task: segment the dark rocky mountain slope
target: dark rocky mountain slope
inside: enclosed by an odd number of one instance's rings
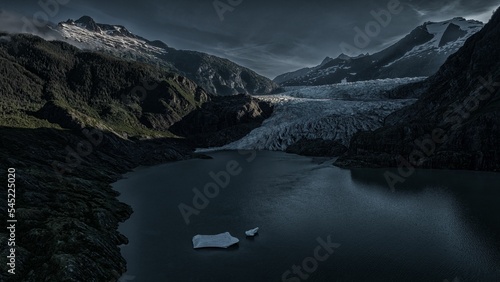
[[[385,119],[385,126],[375,131],[358,133],[351,141],[348,154],[339,159],[336,164],[345,167],[383,167],[410,166],[414,167],[481,170],[500,171],[500,100],[499,96],[500,82],[500,10],[497,10],[488,24],[479,32],[471,37],[459,51],[451,56],[435,75],[423,82],[397,89],[393,96],[406,96],[410,93],[424,91],[421,98],[414,104],[392,114]]]
[[[134,136],[141,138],[166,137],[173,136],[168,130],[174,124],[190,113],[200,108],[205,102],[216,103],[223,100],[209,94],[202,88],[187,78],[144,63],[131,62],[96,53],[82,51],[68,44],[60,42],[49,42],[37,37],[25,35],[4,35],[0,45],[0,67],[3,72],[0,83],[2,98],[0,105],[4,111],[0,125],[31,128],[43,126],[76,129],[92,127],[111,132],[123,137]],[[241,95],[233,99],[233,106],[255,103],[257,100]]]
[[[194,146],[206,148],[211,147],[219,147],[227,144],[242,138],[252,130],[260,126],[265,119],[271,116],[273,108],[269,103],[257,100],[245,95],[237,95],[229,97],[215,97],[209,102],[202,105],[201,108],[192,112],[170,128],[171,132],[189,138]],[[245,103],[240,102],[245,100]]]

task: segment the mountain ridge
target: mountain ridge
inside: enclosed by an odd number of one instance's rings
[[[458,17],[447,21],[437,22],[426,22],[416,28],[396,43],[382,50],[371,55],[363,54],[353,57],[341,54],[337,58],[312,68],[303,69],[276,77],[274,81],[283,86],[306,86],[338,83],[344,80],[349,82],[378,79],[429,76],[435,73],[445,61],[447,57],[457,51],[469,37],[480,30],[484,26],[481,22]]]
[[[223,96],[241,94],[268,94],[279,87],[269,79],[260,75],[248,68],[239,65],[227,59],[196,51],[178,50],[159,40],[151,41],[129,31],[123,26],[97,23],[90,16],[84,16],[76,20],[70,19],[64,22],[60,22],[53,30],[69,43],[83,49],[103,52],[123,59],[140,61],[161,67],[184,76],[194,81],[210,93]]]

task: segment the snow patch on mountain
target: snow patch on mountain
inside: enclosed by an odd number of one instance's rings
[[[424,44],[416,46],[400,58],[385,65],[382,67],[388,67],[400,61],[406,60],[415,57],[424,57],[432,52],[445,55],[450,55],[458,50],[462,46],[469,37],[481,30],[484,24],[480,22],[472,20],[467,20],[463,18],[455,18],[451,20],[440,22],[429,22],[424,24],[425,27],[428,33],[433,35],[432,39]],[[453,25],[458,26],[460,30],[464,32],[464,35],[457,39],[440,46],[444,35]]]
[[[468,38],[483,28],[483,23],[477,21],[460,18],[456,18],[441,22],[427,22],[417,27],[407,35],[394,44],[374,54],[362,54],[356,57],[352,57],[342,54],[335,59],[330,59],[318,66],[280,75],[274,80],[282,86],[294,86],[327,85],[343,81],[364,81],[377,79],[425,76],[433,75],[446,60],[452,54],[459,50]]]
[[[224,96],[240,94],[265,94],[270,93],[278,87],[275,83],[249,69],[228,60],[200,52],[193,51],[177,50],[158,40],[151,41],[130,32],[124,26],[98,23],[88,16],[84,16],[75,21],[70,19],[50,28],[63,40],[84,50],[99,51],[122,59],[141,62],[161,67],[170,72],[176,73],[193,80],[196,84],[212,94]]]
[[[152,45],[144,39],[134,36],[123,35],[123,27],[115,26],[109,26],[113,29],[105,29],[99,28],[98,32],[87,29],[85,25],[81,23],[59,23],[59,32],[66,40],[73,41],[79,46],[84,49],[95,50],[120,51],[131,52],[135,52],[143,56],[154,58],[154,54],[164,54],[167,52],[164,48],[160,48]]]

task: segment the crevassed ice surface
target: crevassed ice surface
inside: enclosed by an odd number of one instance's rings
[[[328,85],[312,86],[295,86],[285,87],[285,92],[280,94],[280,96],[287,96],[299,98],[322,99],[349,100],[353,100],[368,101],[373,100],[378,101],[386,99],[383,94],[384,92],[392,89],[400,85],[422,81],[427,77],[417,77],[415,78],[406,78],[384,79],[354,82],[348,82]],[[265,99],[266,96],[257,96],[260,98]]]
[[[276,95],[256,96],[260,99],[271,102],[275,107],[274,113],[259,127],[243,138],[220,148],[201,149],[198,151],[227,150],[265,150],[284,151],[289,146],[302,138],[314,139],[319,138],[326,140],[336,140],[347,146],[352,136],[359,131],[375,130],[383,125],[384,118],[391,113],[415,102],[415,99],[390,100],[383,97],[382,93],[400,85],[423,80],[423,78],[404,78],[402,79],[388,79],[319,86],[297,87],[286,88],[286,92]]]

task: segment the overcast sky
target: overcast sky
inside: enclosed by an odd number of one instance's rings
[[[201,51],[227,58],[271,78],[283,73],[307,66],[318,65],[326,56],[335,57],[342,53],[341,42],[356,47],[354,40],[356,34],[354,27],[364,28],[374,19],[372,12],[387,10],[390,2],[397,4],[398,0],[350,0],[346,1],[324,0],[266,0],[198,0],[41,0],[47,2],[56,1],[67,4],[61,5],[59,11],[50,17],[53,22],[63,21],[69,18],[76,19],[83,15],[89,15],[99,23],[120,24],[126,26],[129,30],[150,40],[159,39],[174,48]],[[372,37],[369,45],[358,50],[373,53],[393,43],[422,23],[428,21],[440,21],[458,17],[488,21],[494,9],[500,6],[500,0],[401,0],[397,15],[392,13],[390,22]],[[36,0],[20,0],[14,1],[0,0],[2,10],[31,17],[38,11],[43,11]]]

